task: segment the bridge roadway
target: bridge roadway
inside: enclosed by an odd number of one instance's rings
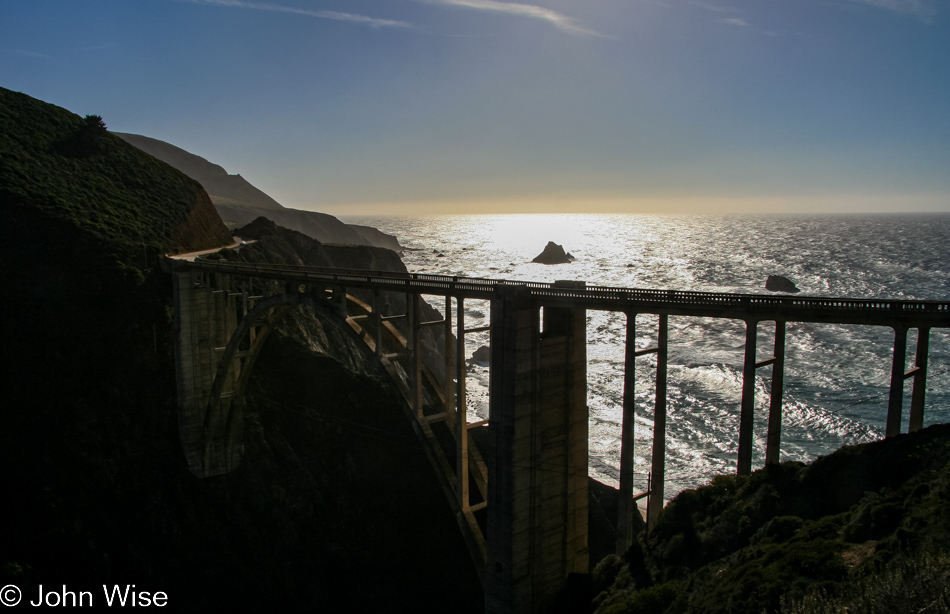
[[[593,286],[583,285],[560,286],[555,283],[532,282],[412,273],[406,274],[282,265],[231,263],[216,261],[198,261],[187,264],[188,269],[285,281],[295,281],[305,284],[318,282],[351,287],[420,294],[491,300],[500,287],[526,288],[528,296],[542,305],[568,308],[750,320],[892,326],[902,324],[908,328],[931,327],[950,327],[950,301],[865,299],[786,296]]]
[[[636,498],[647,496],[647,524],[662,511],[664,495],[668,330],[669,315],[745,320],[746,332],[738,442],[737,473],[752,471],[755,374],[760,367],[772,370],[765,463],[779,462],[781,434],[786,322],[804,322],[886,326],[894,329],[894,348],[885,437],[901,433],[904,382],[913,380],[908,431],[922,429],[930,328],[950,328],[950,302],[782,296],[605,287],[570,281],[549,283],[199,260],[173,262],[179,344],[179,403],[183,445],[193,471],[202,477],[231,470],[240,460],[240,417],[244,385],[266,335],[292,304],[307,304],[337,314],[377,357],[401,389],[419,435],[456,516],[485,587],[486,612],[536,612],[553,604],[569,573],[588,573],[587,518],[588,420],[586,390],[586,309],[613,311],[627,314],[617,551],[622,554],[633,540],[632,521]],[[651,483],[646,493],[633,494],[634,374],[637,356],[657,354]],[[464,334],[490,329],[490,419],[469,424],[466,414]],[[445,327],[445,377],[437,377],[423,359],[422,328]],[[490,327],[465,329],[464,302],[467,298],[491,301]],[[657,315],[656,344],[639,350],[635,347],[637,314]],[[765,320],[776,324],[773,356],[757,360],[757,325]],[[422,322],[422,295],[446,297],[443,320]],[[405,314],[382,314],[380,293],[405,294]],[[908,329],[918,329],[914,366],[906,371]],[[455,443],[453,464],[434,431],[446,427]],[[268,297],[248,295],[252,280],[272,281]],[[488,455],[482,457],[473,433],[487,426]],[[346,292],[354,288],[373,291],[371,305]],[[405,336],[389,320],[406,318]]]

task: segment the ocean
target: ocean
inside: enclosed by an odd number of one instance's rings
[[[396,236],[405,248],[403,259],[411,272],[534,281],[584,280],[591,284],[625,287],[771,294],[763,287],[769,274],[790,278],[805,296],[939,300],[950,299],[950,214],[761,216],[582,215],[463,215],[343,218],[346,222],[373,226]],[[781,460],[808,461],[847,445],[883,438],[894,331],[881,327],[789,323],[787,337]],[[671,316],[669,342],[667,496],[704,483],[716,475],[735,471],[745,327],[742,321]],[[590,475],[613,486],[618,482],[625,325],[624,314],[588,311],[588,400],[590,415]],[[635,492],[646,488],[652,444],[655,357],[645,356],[636,360]],[[931,330],[925,425],[950,421],[950,329]],[[488,365],[472,361],[467,376],[469,421],[487,418]],[[763,465],[770,368],[757,376],[754,467]],[[561,245],[577,260],[557,266],[530,263],[550,240]],[[656,316],[640,315],[637,321],[637,347],[655,343]],[[488,302],[466,301],[467,326],[488,324]],[[759,359],[770,355],[774,330],[768,322],[759,324]],[[487,333],[466,335],[466,357],[488,342]],[[917,331],[908,334],[908,368],[913,362]],[[905,385],[904,427],[906,431],[911,385]],[[442,300],[429,301],[441,311]]]

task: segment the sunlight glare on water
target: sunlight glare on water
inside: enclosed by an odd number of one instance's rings
[[[793,280],[805,296],[947,300],[950,296],[950,214],[894,216],[791,216],[515,215],[354,218],[345,221],[374,226],[399,238],[407,267],[414,272],[533,281],[584,280],[590,285],[769,294],[763,287],[767,275],[783,275]],[[894,331],[881,327],[788,323],[781,459],[806,461],[846,445],[882,437]],[[745,324],[740,321],[706,318],[670,317],[667,494],[704,483],[714,475],[735,470]],[[588,311],[588,400],[590,411],[590,473],[600,480],[617,484],[626,315],[619,313]],[[656,356],[643,356],[636,361],[636,488],[645,487],[650,464]],[[945,328],[931,330],[925,425],[950,421],[950,336]],[[754,464],[763,463],[770,368],[757,372]],[[487,417],[488,366],[475,364],[468,373],[470,419]],[[531,263],[550,240],[577,258],[570,264],[550,265]],[[657,316],[638,316],[636,342],[640,348],[655,344]],[[489,309],[484,301],[466,305],[468,326],[488,324]],[[765,321],[758,327],[759,359],[770,353],[775,325]],[[488,333],[466,336],[466,356],[488,342]],[[909,334],[908,360],[912,362],[916,332]],[[905,408],[909,407],[910,385],[905,388]]]

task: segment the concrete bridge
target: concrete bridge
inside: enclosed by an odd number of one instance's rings
[[[407,411],[457,519],[485,588],[486,612],[538,612],[553,604],[570,573],[589,573],[587,541],[588,416],[586,374],[586,309],[615,311],[627,314],[617,551],[621,553],[631,544],[635,498],[647,496],[648,522],[662,510],[664,494],[668,323],[670,315],[744,320],[746,333],[738,443],[737,473],[752,471],[755,372],[769,365],[772,372],[765,463],[779,462],[786,322],[813,322],[885,326],[894,329],[893,367],[886,417],[887,438],[902,431],[904,381],[911,379],[913,390],[907,430],[922,428],[930,328],[950,328],[950,301],[901,301],[731,294],[586,286],[584,282],[537,283],[419,274],[402,274],[202,261],[173,261],[181,438],[191,471],[201,478],[228,472],[241,463],[243,394],[260,348],[281,317],[294,305],[307,305],[335,316],[383,365],[405,397]],[[657,354],[651,490],[633,493],[634,368],[637,356]],[[464,335],[490,330],[490,415],[487,421],[467,421]],[[464,302],[474,299],[491,301],[490,326],[466,328]],[[656,345],[636,350],[636,314],[657,315]],[[759,322],[775,323],[772,356],[759,360],[756,345]],[[444,312],[438,319],[424,320],[423,295],[445,298]],[[914,365],[906,369],[908,330],[918,329]],[[436,349],[422,340],[430,328],[441,330],[444,347]],[[399,313],[384,313],[386,304],[406,305]]]

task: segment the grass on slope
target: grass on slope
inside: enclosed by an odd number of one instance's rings
[[[163,251],[176,248],[174,235],[194,207],[201,187],[193,180],[109,133],[98,116],[81,117],[23,94],[0,88],[0,203],[8,210],[20,208],[68,222],[80,233],[87,233],[115,252],[117,260],[125,262],[145,249]]]
[[[682,492],[665,509],[653,530],[627,553],[625,564],[609,570],[610,578],[594,578],[602,586],[613,584],[594,601],[601,611],[616,614],[623,612],[722,612],[758,614],[762,612],[846,611],[834,608],[851,607],[850,611],[883,612],[868,595],[885,590],[890,602],[915,601],[940,612],[950,609],[950,593],[940,589],[950,577],[950,425],[936,425],[918,433],[842,449],[807,466],[800,463],[782,463],[745,476],[719,476],[709,486]],[[922,581],[912,586],[904,580],[916,577]]]

